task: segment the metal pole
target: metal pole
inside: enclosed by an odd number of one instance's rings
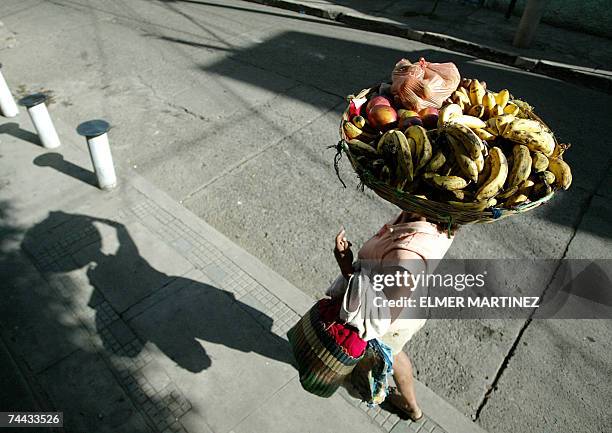
[[[113,188],[117,185],[117,180],[107,134],[110,126],[105,120],[93,120],[80,124],[76,131],[81,135],[86,137],[90,155],[99,186],[102,190],[108,190]]]
[[[10,90],[5,80],[1,71],[2,65],[0,62],[0,110],[5,117],[15,117],[19,112],[18,108],[14,100]]]
[[[42,92],[24,97],[18,103],[26,107],[43,147],[51,149],[59,147],[61,143],[47,109],[45,102],[47,97]]]
[[[528,0],[521,18],[513,43],[514,46],[520,48],[526,48],[530,46],[543,13],[547,0]]]

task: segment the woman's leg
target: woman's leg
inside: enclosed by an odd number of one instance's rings
[[[413,374],[411,362],[408,355],[402,351],[394,357],[393,371],[394,370],[393,376],[398,389],[399,393],[393,393],[388,396],[388,401],[405,412],[412,420],[416,421],[422,417],[422,411],[418,405],[414,388]]]

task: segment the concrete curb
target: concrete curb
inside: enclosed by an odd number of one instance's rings
[[[348,8],[333,8],[302,3],[298,1],[280,0],[245,0],[250,2],[279,8],[335,21],[356,29],[400,37],[455,51],[473,56],[481,59],[512,66],[525,71],[543,75],[602,92],[612,94],[612,75],[607,71],[585,68],[573,65],[549,61],[544,59],[537,59],[524,57],[514,52],[506,51],[443,34],[415,30],[406,25],[394,22],[383,17],[376,17],[348,12]]]

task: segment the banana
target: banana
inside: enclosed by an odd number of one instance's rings
[[[481,104],[486,91],[482,84],[477,80],[473,79],[469,87],[469,93],[470,101],[472,105],[477,105]]]
[[[508,208],[512,208],[517,206],[523,203],[528,199],[527,195],[520,193],[518,193],[508,198],[504,204],[504,207]]]
[[[496,127],[498,131],[499,135],[504,135],[506,129],[515,118],[515,116],[507,114],[504,114],[494,117],[495,121]]]
[[[566,162],[559,158],[549,158],[549,162],[548,171],[552,172],[556,178],[554,183],[555,187],[560,188],[567,190],[570,186],[572,182],[572,175],[571,170],[569,166]]]
[[[478,118],[482,118],[483,117],[485,113],[485,109],[484,105],[480,104],[472,106],[468,112],[468,115],[473,116]]]
[[[486,125],[485,130],[495,136],[501,135],[500,134],[497,128],[497,124],[496,117],[491,117],[486,121]]]
[[[414,178],[414,170],[411,152],[406,136],[400,130],[392,130],[387,132],[382,136],[378,146],[378,152],[384,154],[386,148],[388,153],[389,152],[396,155],[397,164],[396,165],[396,178],[401,182],[407,181],[412,182]]]
[[[432,157],[433,151],[431,143],[425,134],[424,139],[422,143],[422,150],[419,156],[419,160],[416,166],[415,171],[417,171],[426,166]]]
[[[503,109],[503,113],[510,114],[511,114],[517,117],[520,112],[520,111],[519,107],[512,103],[508,103]]]
[[[538,200],[545,197],[553,192],[551,186],[544,181],[539,181],[541,182],[536,183],[532,189],[531,192],[530,196],[531,200]]]
[[[491,172],[491,167],[490,160],[491,159],[487,158],[484,161],[484,165],[483,169],[479,174],[476,184],[477,187],[481,187],[484,183],[489,177]]]
[[[432,156],[432,149],[431,144],[427,135],[427,131],[421,126],[417,125],[413,125],[406,129],[404,133],[406,137],[411,138],[415,141],[415,149],[416,153],[412,156],[415,160],[416,171],[423,167],[428,163]]]
[[[533,179],[529,178],[525,180],[519,185],[519,190],[523,191],[527,190],[535,185],[535,183]]]
[[[555,182],[556,178],[556,176],[550,171],[546,170],[541,173],[541,176],[545,183],[549,185],[553,184]]]
[[[436,172],[443,166],[446,161],[446,158],[443,152],[439,151],[438,151],[430,160],[425,169],[429,172]]]
[[[437,187],[442,189],[449,190],[457,190],[465,188],[469,184],[466,180],[461,177],[457,176],[442,176],[437,174],[433,174],[431,178],[432,183]]]
[[[415,140],[410,137],[407,137],[408,142],[411,153],[411,154],[414,158],[415,155],[417,155],[416,144]]]
[[[366,123],[365,118],[361,116],[355,116],[354,118],[353,116],[352,122],[354,125],[361,129],[363,129]]]
[[[548,159],[542,152],[536,151],[537,152],[533,152],[532,159],[532,167],[533,171],[537,173],[545,171],[547,168],[549,163]]]
[[[535,184],[534,180],[530,179],[526,179],[526,180],[522,182],[519,186],[517,194],[521,194],[526,196],[530,196],[533,188]]]
[[[352,123],[348,121],[344,121],[343,124],[343,128],[346,135],[349,139],[353,139],[359,137],[363,132],[363,131]]]
[[[466,93],[462,91],[456,90],[451,94],[451,98],[455,104],[461,105],[465,107],[466,106],[470,105],[470,101],[469,97]]]
[[[443,107],[439,112],[438,123],[438,127],[440,127],[453,118],[459,116],[463,115],[463,112],[461,106],[457,104],[450,104]]]
[[[377,150],[370,145],[365,143],[358,139],[352,139],[348,141],[350,151],[358,154],[372,156],[376,157],[378,154]]]
[[[449,136],[453,138],[463,146],[471,159],[479,159],[479,157],[482,153],[481,147],[482,143],[478,136],[473,131],[473,130],[460,123],[454,123],[454,121],[443,130],[447,133],[447,137]]]
[[[458,123],[474,129],[477,128],[484,128],[487,124],[482,120],[480,118],[468,115],[462,115],[451,118],[450,122],[454,123]]]
[[[478,173],[480,173],[483,171],[484,167],[484,157],[482,152],[481,151],[478,158],[474,160],[475,164],[477,168]],[[478,179],[478,175],[476,180],[477,181]]]
[[[480,201],[494,197],[502,188],[506,180],[508,173],[508,164],[505,156],[499,147],[492,147],[489,151],[489,156],[486,158],[490,160],[491,170],[490,175],[477,192],[475,197],[476,201]]]
[[[490,141],[494,140],[497,137],[485,129],[476,128],[473,131],[481,140]]]
[[[549,156],[553,153],[555,147],[555,143],[554,139],[550,133],[546,131],[536,132],[528,132],[523,130],[519,130],[507,128],[503,135],[503,137],[516,143],[523,144],[527,146],[533,152],[538,151],[542,152],[544,155]]]
[[[494,95],[492,93],[488,92],[484,95],[482,102],[483,107],[490,112],[496,104],[496,100]]]
[[[515,118],[509,125],[505,132],[505,133],[509,133],[513,131],[535,132],[538,133],[546,130],[543,124],[535,120],[527,119]]]
[[[495,117],[500,116],[504,114],[504,109],[500,106],[496,104],[491,110],[490,113],[490,117]]]
[[[507,198],[515,194],[518,190],[518,186],[516,186],[509,189],[504,190],[504,191],[497,194],[496,197],[502,200]]]
[[[502,89],[504,90],[499,91],[496,96],[495,98],[496,100],[496,104],[500,106],[503,109],[509,101],[510,95],[509,91],[506,89]]]
[[[447,201],[447,203],[460,210],[470,211],[475,212],[480,212],[487,208],[494,206],[496,203],[495,199],[489,199],[491,200],[486,200],[466,203],[468,202]]]
[[[518,185],[528,178],[531,171],[532,161],[529,150],[526,146],[518,144],[513,147],[513,163],[507,181],[506,188],[512,188]]]
[[[455,200],[464,201],[466,198],[466,192],[462,190],[451,190],[447,191],[447,193],[448,196],[452,196],[454,201]]]
[[[469,84],[465,84],[467,85],[462,85],[458,87],[456,91],[463,94],[466,98],[467,96],[467,101],[466,105],[467,105],[471,104],[469,94]]]
[[[453,135],[449,135],[448,140],[450,144],[453,149],[454,155],[455,160],[462,174],[469,179],[475,182],[478,180],[478,175],[479,171],[476,162],[468,156],[466,148],[462,146],[461,142],[457,140]],[[480,148],[478,148],[479,154],[482,159],[482,153],[480,152]]]

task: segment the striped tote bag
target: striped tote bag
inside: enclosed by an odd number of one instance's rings
[[[321,299],[287,333],[298,367],[301,386],[307,391],[321,397],[330,398],[364,355],[367,343],[359,337],[358,332],[353,328],[339,321],[338,317],[341,301],[334,301],[330,299]]]

